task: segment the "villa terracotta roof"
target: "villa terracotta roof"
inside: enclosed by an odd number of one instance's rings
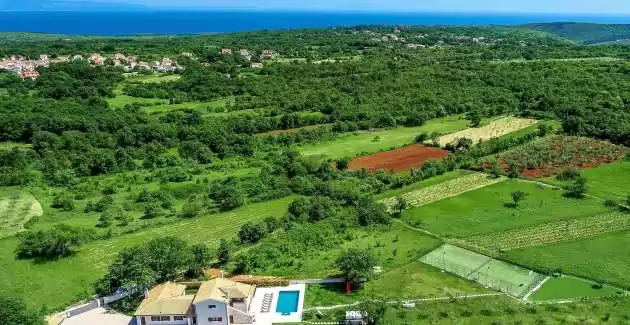
[[[202,301],[210,299],[226,303],[229,303],[229,299],[246,299],[251,298],[254,294],[255,286],[236,282],[226,279],[219,278],[209,281],[203,282],[198,291],[193,301],[194,305]]]

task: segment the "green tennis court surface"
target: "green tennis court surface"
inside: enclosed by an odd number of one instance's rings
[[[470,280],[475,281],[483,285],[509,294],[516,297],[522,297],[535,287],[538,282],[542,280],[544,276],[532,271],[468,250],[448,244],[445,244],[423,256],[420,260],[425,263],[448,272]]]

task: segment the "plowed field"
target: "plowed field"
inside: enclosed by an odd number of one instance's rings
[[[389,151],[378,153],[373,155],[358,157],[349,162],[349,169],[353,170],[360,169],[366,169],[370,171],[376,171],[382,169],[386,171],[391,171],[396,172],[408,170],[412,168],[417,168],[422,166],[424,162],[430,159],[438,159],[443,158],[448,155],[448,151],[440,148],[429,147],[421,145],[411,145],[406,147]]]

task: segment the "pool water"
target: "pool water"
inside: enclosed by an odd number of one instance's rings
[[[297,312],[298,310],[299,297],[300,293],[299,291],[280,291],[277,303],[276,312],[286,314]]]

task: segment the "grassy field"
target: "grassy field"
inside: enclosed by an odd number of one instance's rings
[[[27,143],[7,142],[0,142],[0,150],[10,150],[14,147],[25,148],[30,148],[33,146],[32,145]]]
[[[196,243],[206,243],[213,248],[220,239],[234,236],[242,224],[250,220],[256,220],[271,216],[278,217],[284,214],[288,205],[294,198],[288,197],[282,199],[258,204],[248,205],[230,212],[205,216],[190,220],[183,220],[164,227],[154,228],[128,235],[113,237],[112,239],[90,243],[81,248],[80,252],[72,256],[61,260],[44,263],[36,263],[26,260],[15,260],[14,252],[19,240],[13,237],[0,240],[0,267],[3,271],[0,280],[0,292],[27,298],[28,305],[37,309],[45,305],[52,308],[63,307],[81,297],[91,294],[93,282],[103,276],[108,265],[122,248],[143,242],[158,236],[177,236]]]
[[[330,158],[335,159],[373,153],[380,151],[413,143],[416,136],[424,132],[430,133],[437,132],[444,134],[458,131],[466,128],[470,122],[460,117],[454,117],[452,116],[428,121],[423,126],[408,128],[398,128],[366,132],[358,132],[343,136],[337,139],[325,142],[305,145],[299,148],[300,152],[305,155],[325,155]]]
[[[134,97],[122,94],[118,94],[113,98],[105,98],[110,107],[119,108],[123,107],[128,104],[138,103],[143,104],[157,105],[160,104],[167,104],[168,100],[164,99],[152,98],[146,98]]]
[[[177,80],[181,79],[181,75],[171,74],[154,73],[150,75],[142,75],[138,74],[134,75],[130,75],[126,77],[125,81],[129,82],[138,83],[157,83],[168,82]]]
[[[305,306],[329,306],[341,304],[349,304],[370,297],[376,296],[389,299],[411,299],[452,296],[460,294],[470,294],[490,292],[490,291],[474,283],[447,273],[443,273],[435,268],[420,262],[411,262],[411,263],[384,273],[365,284],[364,288],[354,290],[350,296],[345,296],[344,285],[308,285],[305,300]]]
[[[454,170],[456,171],[447,172],[442,175],[437,176],[418,182],[412,184],[401,188],[384,192],[379,194],[374,197],[377,200],[385,199],[395,197],[418,190],[436,185],[465,176],[469,175],[473,173],[472,171],[464,170]]]
[[[23,191],[16,191],[7,196],[2,195],[0,198],[0,238],[11,236],[23,230],[26,223],[33,218],[40,216],[43,212],[40,204],[30,193]]]
[[[460,276],[469,280],[476,281],[481,284],[519,297],[525,295],[534,284],[541,279],[540,275],[529,270],[468,250],[448,244],[445,244],[421,258],[421,261],[435,267]]]
[[[333,265],[336,258],[345,250],[350,248],[369,249],[375,257],[379,266],[385,271],[400,267],[416,260],[439,245],[440,241],[406,228],[402,225],[395,223],[388,227],[371,230],[359,229],[353,229],[351,237],[338,247],[302,259],[300,265],[294,265],[266,270],[262,273],[270,275],[283,276],[295,279],[323,278],[337,275],[339,271]]]
[[[594,283],[577,278],[564,276],[565,277],[551,278],[545,282],[543,286],[528,298],[529,301],[540,301],[559,300],[586,297],[607,297],[619,294],[624,292],[608,286],[604,286],[600,289],[593,288]]]
[[[201,113],[220,113],[225,112],[225,108],[227,103],[230,99],[220,99],[215,101],[205,102],[189,102],[178,104],[165,104],[155,105],[143,107],[144,111],[150,114],[161,113],[177,110],[187,109],[191,109],[199,111]]]
[[[596,281],[604,280],[609,283],[621,286],[625,288],[630,288],[630,279],[628,275],[628,267],[630,263],[630,255],[625,248],[630,247],[630,232],[621,232],[592,238],[588,238],[537,247],[527,248],[507,252],[502,256],[509,260],[537,269],[550,270],[559,269],[565,273],[592,279]]]
[[[424,206],[407,210],[402,215],[402,219],[408,223],[448,237],[465,237],[477,234],[503,231],[543,223],[585,216],[590,216],[607,212],[608,208],[604,206],[603,201],[595,198],[573,199],[564,197],[563,191],[520,180],[507,180],[500,183],[492,185]],[[515,207],[509,206],[512,201],[511,193],[517,191],[525,192],[528,196]]]
[[[630,195],[630,170],[630,161],[623,161],[614,163],[602,165],[596,168],[586,169],[582,171],[582,175],[588,180],[588,193],[597,196],[607,199],[616,200],[626,200]],[[568,182],[563,182],[553,178],[548,178],[543,181],[562,187],[568,185]]]

